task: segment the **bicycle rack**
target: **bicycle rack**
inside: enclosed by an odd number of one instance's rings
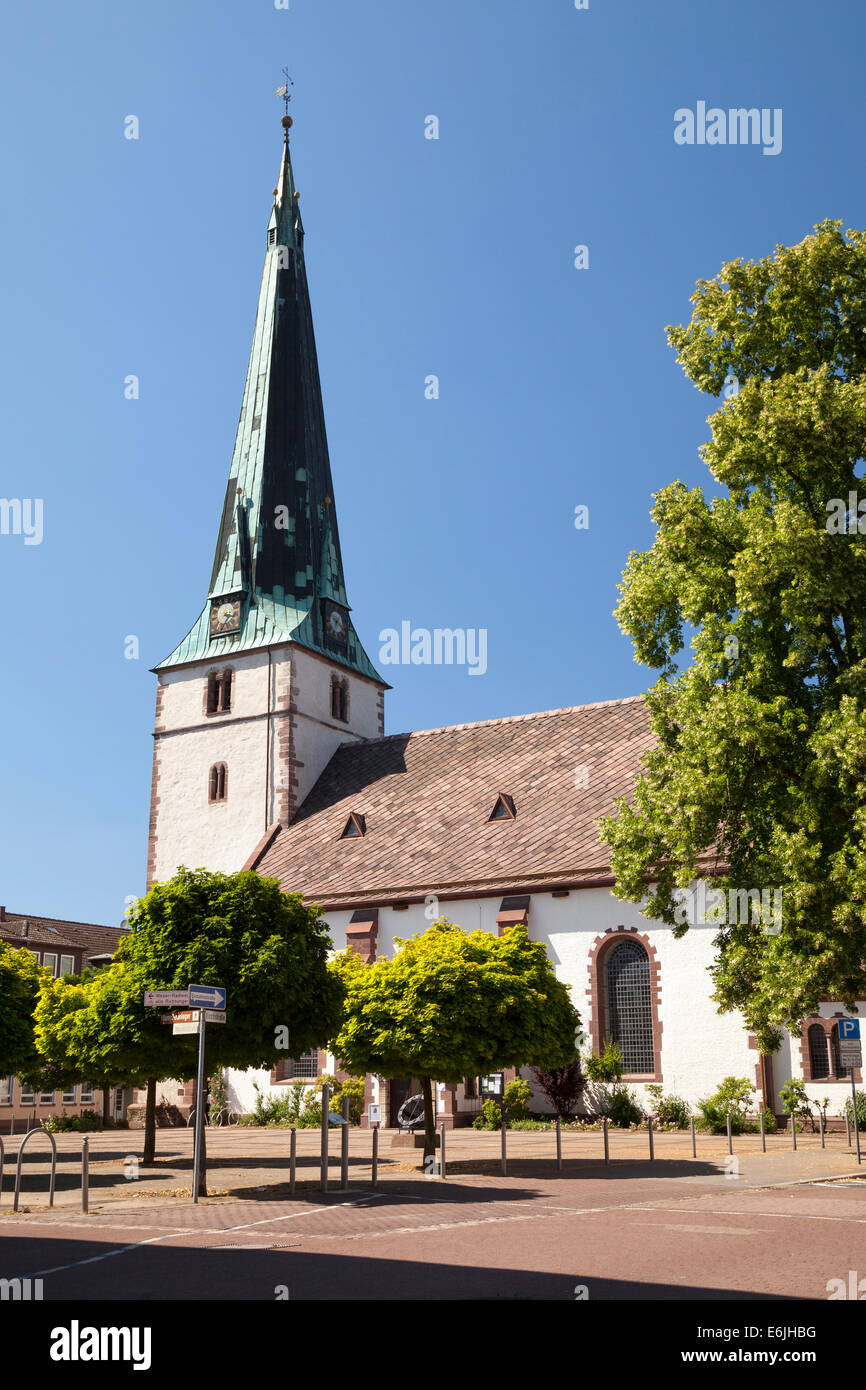
[[[42,1133],[49,1139],[52,1149],[51,1169],[49,1195],[49,1206],[53,1207],[54,1201],[57,1154],[56,1142],[51,1132],[40,1128],[34,1128],[27,1132],[23,1138],[19,1147],[17,1159],[13,1206],[13,1212],[17,1212],[19,1203],[23,1151],[29,1140],[35,1135]]]

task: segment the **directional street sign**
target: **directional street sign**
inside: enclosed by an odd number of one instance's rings
[[[200,1016],[200,1010],[179,1010],[171,1013],[163,1014],[160,1021],[165,1024],[198,1023]]]
[[[222,1011],[226,1009],[227,990],[221,986],[207,986],[190,984],[188,992],[188,1002],[190,1006],[199,1005]]]
[[[144,1007],[172,1008],[176,1007],[185,1008],[190,1003],[188,990],[150,990],[144,992]]]
[[[224,1010],[210,1009],[204,1009],[204,1018],[206,1023],[221,1024],[226,1024],[226,1013]]]
[[[201,1025],[197,1022],[174,1023],[172,1031],[174,1035],[198,1035]]]

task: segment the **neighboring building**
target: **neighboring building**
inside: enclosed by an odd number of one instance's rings
[[[30,914],[13,913],[0,906],[0,941],[17,948],[29,950],[55,978],[101,967],[110,962],[126,929],[41,917]],[[0,1132],[20,1131],[52,1115],[78,1114],[87,1109],[102,1109],[103,1093],[86,1084],[76,1084],[62,1091],[34,1092],[25,1087],[13,1076],[0,1077]],[[118,1087],[111,1091],[111,1115],[116,1118],[124,1117],[131,1092]]]
[[[409,734],[384,736],[384,682],[364,652],[351,621],[342,563],[304,258],[304,237],[293,177],[286,117],[282,165],[267,230],[262,284],[242,406],[210,583],[203,607],[189,634],[159,666],[147,883],[167,879],[180,864],[226,871],[253,868],[322,905],[337,949],[351,944],[369,962],[443,913],[465,928],[499,932],[520,921],[546,948],[597,1047],[609,1035],[621,1042],[628,1080],[639,1087],[658,1082],[694,1103],[730,1074],[754,1079],[762,1102],[778,1110],[778,1089],[792,1074],[807,1078],[811,1096],[829,1093],[841,1104],[847,1080],[837,1062],[832,1005],[771,1059],[760,1056],[737,1015],[719,1015],[710,997],[715,925],[694,926],[682,940],[613,896],[609,862],[594,825],[619,796],[628,795],[651,736],[640,697]],[[237,1109],[252,1110],[255,1082],[266,1091],[334,1068],[334,1059],[312,1053],[267,1072],[230,1073],[230,1094]],[[475,1077],[458,1086],[439,1086],[440,1122],[464,1124],[479,1107]],[[379,1100],[391,1125],[412,1081],[367,1080],[367,1101]],[[161,1098],[188,1105],[192,1088],[171,1085]]]

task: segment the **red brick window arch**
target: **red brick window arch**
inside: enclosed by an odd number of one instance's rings
[[[208,794],[209,803],[218,803],[227,801],[227,768],[225,763],[219,763],[212,766],[209,773]]]
[[[618,1042],[623,1055],[623,1074],[633,1080],[661,1081],[661,1025],[658,1015],[660,996],[659,970],[656,950],[646,937],[632,929],[618,928],[597,939],[590,960],[590,987],[591,1029],[594,1049],[599,1052],[608,1040]]]
[[[831,1018],[814,1016],[804,1021],[800,1038],[800,1055],[803,1079],[807,1081],[850,1082],[851,1069],[842,1064],[840,1054],[837,1015]],[[861,1081],[860,1068],[855,1068],[855,1083]]]

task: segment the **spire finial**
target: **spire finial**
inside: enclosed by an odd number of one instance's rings
[[[294,85],[287,68],[283,68],[283,74],[286,80],[284,85],[277,89],[276,94],[277,98],[283,99],[285,104],[285,113],[281,121],[285,134],[287,140],[288,138],[288,132],[293,123],[291,118],[288,113],[288,109],[291,98],[290,87]]]

